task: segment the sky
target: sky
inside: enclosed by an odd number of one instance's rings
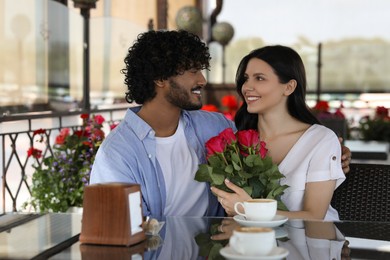
[[[298,35],[304,36],[315,43],[321,42],[327,40],[339,40],[343,38],[354,38],[358,37],[369,38],[376,38],[378,37],[390,40],[390,0],[224,0],[222,11],[217,18],[218,22],[229,22],[235,29],[234,41],[240,38],[259,37],[263,39],[268,43],[290,44],[296,41]],[[209,6],[209,15],[214,7]],[[210,0],[211,5],[216,1]]]

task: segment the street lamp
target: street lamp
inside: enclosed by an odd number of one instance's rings
[[[90,109],[90,91],[89,72],[90,74],[89,67],[89,27],[90,9],[96,7],[96,2],[99,0],[73,0],[75,8],[80,8],[80,13],[84,19],[84,26],[83,49],[84,47],[83,56],[83,109],[89,111]]]
[[[185,30],[192,33],[197,35],[201,34],[202,28],[202,15],[200,11],[196,7],[192,6],[183,6],[178,12],[175,19],[177,27],[180,29]]]
[[[222,75],[223,83],[224,85],[225,83],[225,73],[226,75],[225,69],[226,65],[225,60],[225,47],[230,41],[233,38],[234,34],[234,29],[232,25],[226,22],[218,22],[220,23],[215,23],[212,28],[212,38],[220,44],[222,45],[222,69],[223,77]]]

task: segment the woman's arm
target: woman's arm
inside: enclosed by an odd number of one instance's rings
[[[278,211],[277,214],[286,216],[290,219],[318,219],[322,220],[324,219],[330,204],[333,194],[336,183],[336,180],[327,180],[329,181],[311,182],[306,184],[303,202],[303,211]]]
[[[278,211],[277,214],[284,215],[291,219],[324,219],[333,195],[334,189],[336,184],[336,180],[328,180],[330,181],[311,182],[306,184],[306,189],[305,189],[303,210],[291,212],[289,211]],[[226,212],[229,216],[233,216],[237,214],[234,210],[234,204],[239,201],[244,201],[251,198],[243,189],[237,186],[226,179],[225,182],[226,186],[231,189],[233,193],[226,192],[214,187],[211,188],[212,192],[218,197],[218,200],[224,208]]]

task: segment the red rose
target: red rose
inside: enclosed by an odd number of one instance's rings
[[[253,148],[257,147],[258,146],[260,141],[259,139],[259,135],[258,131],[251,129],[247,130],[238,131],[237,134],[238,142],[243,146],[246,148],[252,147]]]
[[[260,155],[263,160],[265,158],[268,151],[268,149],[266,147],[266,143],[262,141],[260,143]]]
[[[220,136],[221,136],[224,141],[229,145],[230,145],[238,140],[237,139],[237,138],[235,134],[234,133],[232,128],[226,128],[226,129],[222,131],[219,135]]]
[[[219,135],[214,137],[213,137],[208,140],[205,145],[207,150],[207,157],[211,156],[217,153],[223,153],[226,147],[226,143],[224,139]]]

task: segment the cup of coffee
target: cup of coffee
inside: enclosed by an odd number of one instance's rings
[[[236,202],[234,206],[234,209],[236,213],[240,215],[245,217],[247,220],[258,221],[269,221],[273,219],[275,217],[277,209],[277,201],[273,199],[252,199],[242,202]],[[240,212],[239,208],[240,204],[243,208],[245,213],[241,212]]]
[[[268,255],[271,251],[276,245],[275,232],[272,228],[252,227],[239,227],[234,230],[232,235],[229,240],[229,245],[233,250],[242,255],[253,256],[263,256]]]

